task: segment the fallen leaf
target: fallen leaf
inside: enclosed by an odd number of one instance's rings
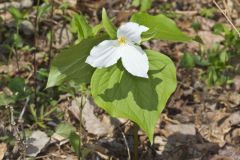
[[[218,156],[217,154],[214,158],[210,159],[212,160],[239,160],[240,154],[239,148],[238,150],[236,147],[227,146],[219,150]]]
[[[27,143],[26,155],[32,157],[36,157],[46,145],[49,141],[50,139],[47,135],[47,134],[41,131],[37,130],[38,131],[34,131],[31,136],[27,139],[26,143]]]
[[[168,124],[168,126],[167,124],[165,128],[168,132],[170,136],[171,135],[175,133],[179,133],[185,135],[196,135],[196,131],[195,126],[194,124]]]
[[[218,43],[224,40],[224,38],[222,36],[213,34],[212,32],[208,31],[199,31],[198,34],[200,38],[201,38],[203,42],[206,46],[208,48],[212,48],[212,46],[216,43]]]
[[[1,143],[0,146],[0,160],[2,160],[6,151],[7,151],[7,145],[5,143]]]
[[[233,80],[234,81],[234,85],[235,85],[237,91],[239,91],[240,89],[240,76],[236,76]]]
[[[59,142],[59,144],[60,146],[68,142],[70,140],[56,133],[54,133],[51,137],[51,143]]]
[[[84,125],[89,134],[93,134],[99,136],[111,135],[112,134],[114,129],[120,122],[117,120],[105,115],[102,116],[101,121],[94,113],[94,108],[97,107],[91,99],[87,99],[85,106],[83,108],[82,112],[82,116],[84,123]],[[73,99],[72,104],[69,108],[70,112],[74,115],[75,118],[79,120],[79,108],[76,102],[76,100],[74,100]],[[77,98],[77,100],[80,104],[80,99],[82,98]]]
[[[105,116],[104,115],[102,121],[99,120],[94,114],[94,107],[96,107],[92,100],[87,100],[87,101],[83,109],[82,114],[83,119],[85,122],[85,126],[86,130],[90,133],[98,136],[102,136],[107,135],[112,133],[115,127],[115,126],[111,124],[111,119],[109,117]]]

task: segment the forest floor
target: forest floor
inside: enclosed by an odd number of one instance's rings
[[[76,13],[83,14],[91,25],[98,24],[101,20],[101,10],[105,6],[109,17],[116,17],[112,20],[116,26],[128,21],[131,15],[139,10],[128,0],[85,0],[77,2],[77,0],[69,0],[69,5],[64,5],[63,0],[48,1],[55,6],[51,9],[44,10],[37,24],[35,22],[37,2],[29,0],[17,1],[12,2],[1,0],[0,5],[0,118],[0,159],[24,159],[29,156],[34,158],[47,160],[54,159],[62,159],[75,160],[77,157],[68,140],[61,136],[62,132],[79,128],[79,110],[76,102],[81,96],[76,93],[76,99],[72,98],[65,86],[56,87],[51,89],[46,89],[47,77],[52,58],[62,49],[74,44],[77,35],[71,32],[70,27],[71,16]],[[195,41],[187,43],[177,43],[162,41],[152,41],[143,43],[143,47],[152,49],[168,55],[174,62],[177,68],[178,87],[171,97],[156,126],[153,143],[151,145],[145,133],[139,130],[139,159],[144,160],[240,160],[240,56],[232,53],[240,51],[240,41],[237,33],[223,33],[220,26],[232,27],[224,15],[211,0],[154,0],[151,8],[148,12],[152,14],[164,14],[173,19],[182,30],[190,36],[201,38],[201,43]],[[133,125],[129,120],[110,118],[105,112],[94,105],[90,99],[84,108],[83,113],[84,124],[82,133],[83,153],[88,155],[86,159],[126,159],[133,156]],[[236,27],[240,27],[240,2],[236,0],[228,0],[225,5],[218,1],[221,8],[227,7],[227,15]],[[24,13],[23,21],[18,26],[15,18],[8,11],[9,6],[14,6]],[[202,58],[211,59],[211,66],[205,66],[192,61],[192,55]],[[230,58],[224,66],[218,64],[225,51]],[[3,101],[15,101],[10,105],[3,105]],[[12,96],[16,93],[20,94],[13,100],[6,97]],[[14,34],[19,29],[20,38]],[[41,1],[41,6],[46,2]]]

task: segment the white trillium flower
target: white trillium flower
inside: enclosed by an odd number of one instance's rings
[[[105,40],[96,46],[90,51],[90,55],[87,57],[86,62],[87,63],[94,67],[101,68],[108,67],[112,65],[117,63],[117,61],[121,58],[122,63],[125,69],[130,73],[135,76],[146,78],[148,78],[148,74],[147,73],[149,69],[149,64],[147,56],[145,52],[138,45],[141,41],[141,33],[147,31],[149,28],[146,27],[133,22],[129,22],[119,27],[117,31],[117,40]]]

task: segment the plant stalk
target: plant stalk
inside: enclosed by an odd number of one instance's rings
[[[53,26],[51,26],[50,33],[50,45],[49,43],[50,46],[48,56],[48,67],[50,65],[51,61],[53,46]],[[55,4],[54,0],[52,0],[52,2],[51,15],[50,14],[51,17],[49,18],[53,19],[54,10],[54,6]]]
[[[81,160],[82,156],[81,151],[82,146],[81,139],[81,135],[82,129],[81,131],[82,125],[82,110],[84,105],[83,101],[84,97],[85,96],[81,95],[81,100],[79,108],[79,149],[78,156],[78,160]]]
[[[33,59],[34,73],[34,102],[36,108],[37,106],[37,77],[36,79],[37,73],[37,66],[36,57],[37,47],[34,51],[33,55]],[[38,18],[39,10],[40,0],[37,0],[37,8],[35,20],[34,29],[35,30],[34,33],[34,41],[35,47],[37,46],[37,42],[38,30]]]
[[[80,104],[79,103],[75,95],[73,93],[72,97],[73,96],[76,102],[79,107],[79,130],[78,128],[79,136],[79,143],[78,141],[79,145],[79,150],[77,154],[78,158],[78,160],[81,160],[82,159],[82,155],[81,151],[82,147],[81,137],[82,127],[82,112],[83,108],[86,103],[87,96],[83,94],[81,95]]]
[[[134,124],[134,160],[138,160],[138,135],[139,127],[135,122]]]

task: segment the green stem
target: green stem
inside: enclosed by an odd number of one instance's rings
[[[79,150],[77,154],[78,158],[78,160],[81,160],[82,159],[82,155],[81,151],[82,147],[81,139],[81,135],[82,129],[81,131],[82,127],[82,111],[84,106],[86,102],[86,95],[82,94],[81,96],[80,103],[80,105],[75,95],[73,93],[73,96],[76,102],[79,107],[79,127],[78,131],[79,133]]]
[[[82,145],[81,140],[81,135],[82,121],[82,114],[83,104],[83,100],[84,98],[82,94],[81,96],[81,100],[79,108],[80,112],[79,110],[79,149],[78,156],[78,160],[81,160],[82,155],[81,152]]]
[[[139,127],[135,122],[134,124],[134,160],[138,160],[138,135]]]

